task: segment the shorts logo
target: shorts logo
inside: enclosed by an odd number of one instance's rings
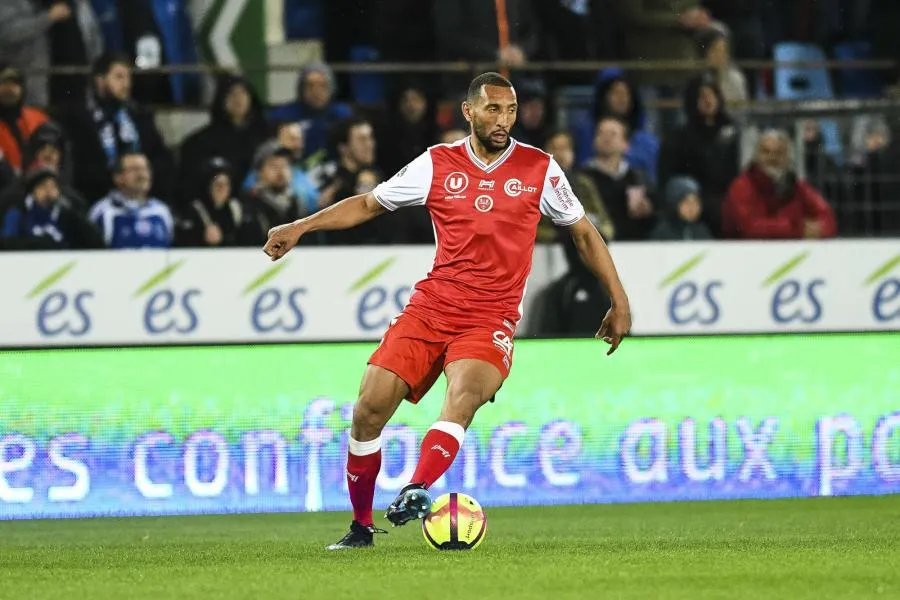
[[[506,360],[510,359],[513,349],[513,343],[509,336],[503,330],[498,330],[493,333],[493,338],[492,343],[505,354],[505,359],[504,364],[506,364]]]
[[[513,178],[506,181],[504,185],[504,190],[506,194],[512,197],[516,197],[524,192],[529,193],[537,192],[537,188],[533,186],[524,186],[520,179]]]
[[[444,185],[446,191],[451,194],[458,194],[465,190],[468,186],[469,181],[467,175],[461,172],[451,172],[445,180]]]
[[[551,176],[549,179],[553,188],[556,188],[559,182],[560,178],[559,176]]]
[[[346,474],[349,479],[355,483],[359,481],[359,476],[357,475],[352,474],[348,471],[347,470]]]
[[[493,201],[491,197],[487,195],[480,195],[475,201],[475,207],[478,211],[483,213],[487,212],[491,210],[493,206]]]

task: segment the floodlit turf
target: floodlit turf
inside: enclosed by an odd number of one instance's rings
[[[738,502],[603,505],[516,509],[487,509],[489,531],[482,547],[471,553],[436,552],[426,547],[416,523],[378,537],[376,549],[328,553],[322,547],[342,535],[348,514],[294,514],[12,522],[0,523],[0,598],[74,599],[248,598],[337,599],[543,599],[584,598],[697,599],[900,598],[900,496],[890,497]]]

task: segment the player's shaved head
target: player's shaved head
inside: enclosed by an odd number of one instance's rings
[[[473,104],[482,96],[483,87],[488,86],[511,88],[513,87],[512,83],[505,77],[498,73],[494,72],[486,72],[475,77],[471,82],[469,86],[466,98],[468,103]]]
[[[465,118],[470,123],[472,136],[478,141],[487,152],[493,154],[503,151],[510,143],[509,133],[515,122],[518,107],[515,91],[510,81],[498,73],[490,72],[478,76],[471,82],[467,98],[462,107]]]

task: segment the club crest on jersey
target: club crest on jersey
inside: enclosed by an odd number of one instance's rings
[[[487,212],[491,210],[493,206],[493,200],[490,196],[486,195],[481,195],[476,198],[475,203],[475,207],[478,211],[483,213]]]
[[[444,185],[446,191],[451,194],[459,194],[465,190],[468,186],[469,182],[467,175],[461,172],[451,172],[445,180]]]
[[[506,181],[504,185],[504,190],[506,194],[512,197],[516,197],[523,193],[532,193],[537,191],[537,188],[533,186],[524,186],[520,179],[513,178]]]

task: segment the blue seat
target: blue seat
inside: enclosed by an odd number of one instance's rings
[[[356,103],[367,105],[377,104],[383,102],[385,97],[383,77],[381,73],[355,73],[350,76],[350,82],[352,94]],[[350,59],[354,62],[377,62],[380,58],[377,50],[370,46],[358,45],[350,48]]]
[[[823,62],[827,59],[823,50],[815,45],[790,42],[783,42],[775,45],[773,53],[776,65],[774,77],[775,81],[775,95],[778,99],[796,100],[831,99],[835,96],[828,70],[824,67],[801,67],[779,63],[802,62]]]
[[[878,72],[872,69],[843,68],[839,69],[842,96],[846,96],[858,98],[868,98],[879,97],[882,92],[882,82]],[[870,60],[874,58],[874,53],[870,42],[864,41],[839,43],[834,49],[835,59],[840,60]]]

